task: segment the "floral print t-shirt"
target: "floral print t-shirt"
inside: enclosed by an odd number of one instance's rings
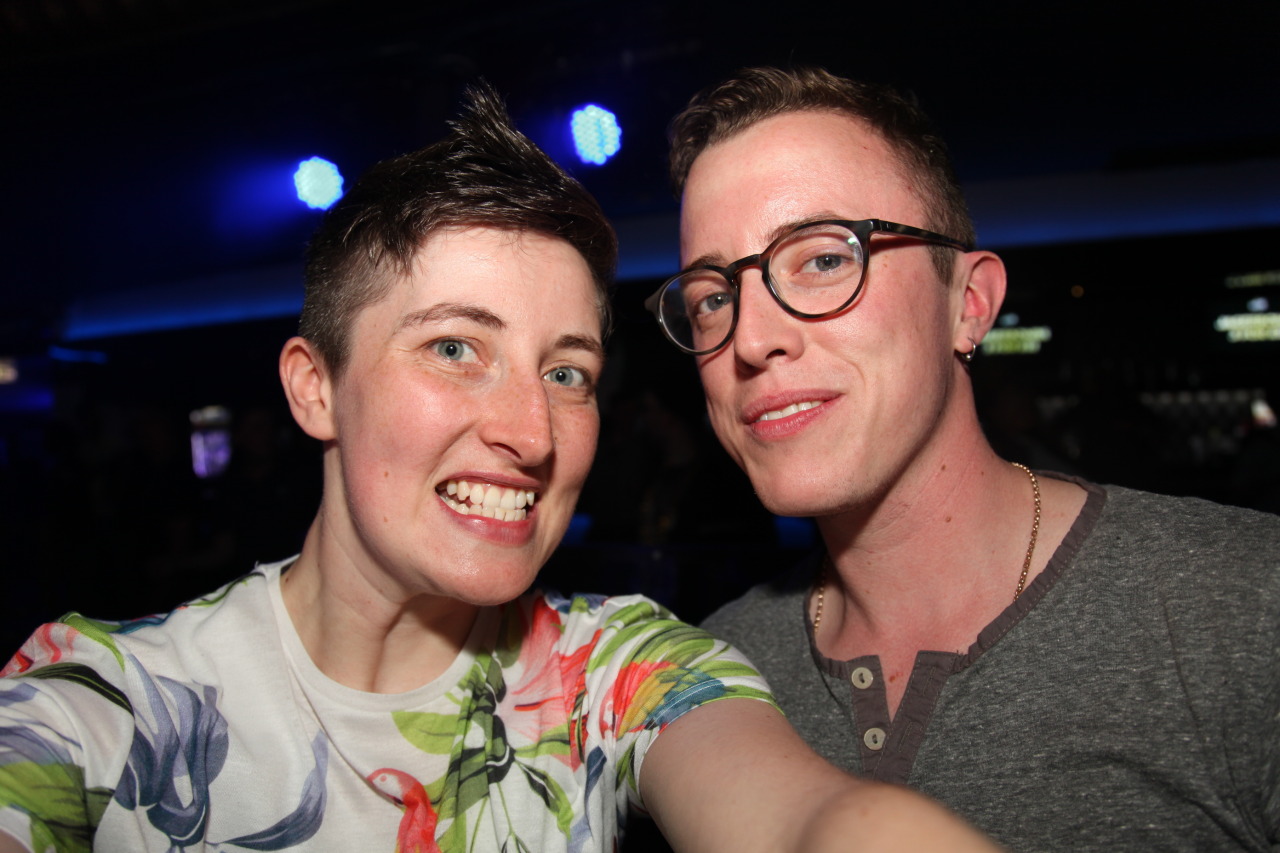
[[[614,851],[629,804],[640,805],[637,782],[646,750],[666,724],[699,705],[729,696],[771,700],[763,680],[736,651],[639,596],[564,598],[535,592],[501,607],[483,609],[463,650],[442,677],[406,694],[372,694],[347,688],[322,675],[305,652],[280,598],[279,579],[286,562],[268,565],[167,615],[123,623],[103,623],[72,615],[38,629],[0,675],[0,828],[39,851],[337,850],[358,851]]]

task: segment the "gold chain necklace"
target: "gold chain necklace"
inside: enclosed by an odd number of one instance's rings
[[[1013,597],[1016,602],[1024,590],[1033,558],[1041,520],[1041,493],[1036,475],[1025,465],[1014,461],[1013,466],[1022,470],[1028,475],[1033,489],[1034,505],[1034,518],[1027,549],[1019,579]],[[825,579],[830,560],[829,556],[824,559],[818,578],[813,629],[815,638],[822,619],[825,589]]]
[[[1025,558],[1013,599],[1016,602],[1024,590],[1036,545],[1041,519],[1041,494],[1037,479],[1034,473],[1025,465],[1016,462],[1011,464],[1022,470],[1028,475],[1033,489],[1034,505],[1034,518]]]

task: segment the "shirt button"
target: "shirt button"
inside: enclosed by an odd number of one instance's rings
[[[874,681],[874,676],[870,669],[866,667],[857,667],[851,674],[850,679],[853,686],[859,689],[865,689],[871,686]]]
[[[866,730],[863,737],[864,743],[869,749],[879,751],[885,743],[886,735],[883,729],[877,727],[873,727]]]

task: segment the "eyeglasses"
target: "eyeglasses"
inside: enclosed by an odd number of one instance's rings
[[[722,348],[733,336],[739,316],[740,270],[758,265],[767,288],[776,302],[788,313],[802,319],[820,319],[841,312],[855,301],[864,285],[871,234],[882,232],[970,252],[971,246],[941,234],[880,219],[853,220],[826,220],[802,224],[774,240],[763,252],[742,258],[724,267],[707,265],[690,268],[668,279],[644,304],[654,314],[667,337],[680,349],[693,355],[705,355]]]

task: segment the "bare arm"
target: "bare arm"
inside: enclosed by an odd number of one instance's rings
[[[938,804],[906,789],[858,780],[826,763],[803,742],[779,712],[764,703],[747,699],[724,699],[693,710],[669,726],[649,749],[642,766],[640,782],[645,802],[671,845],[679,851],[849,851],[920,853],[931,849],[959,853],[989,853],[998,847]]]
[[[30,853],[29,848],[20,842],[14,837],[4,830],[0,828],[0,853]]]

